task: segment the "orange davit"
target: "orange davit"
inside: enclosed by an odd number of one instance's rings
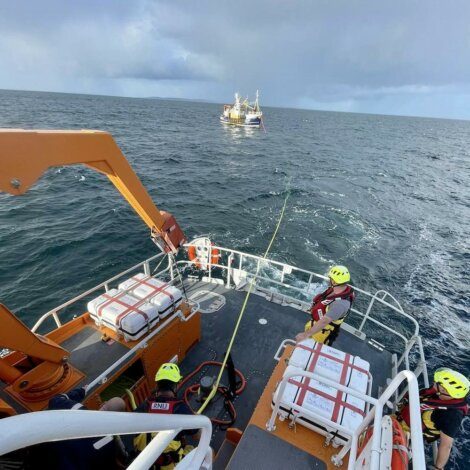
[[[107,132],[92,130],[70,131],[44,130],[0,130],[0,190],[15,195],[23,194],[49,167],[68,165],[83,164],[107,176],[151,230],[151,236],[155,243],[165,252],[176,252],[185,240],[185,235],[172,215],[157,208],[139,179],[129,164],[111,135]]]
[[[0,134],[0,190],[15,195],[24,194],[48,168],[56,166],[82,164],[106,175],[147,225],[150,229],[152,239],[163,251],[175,253],[185,241],[185,236],[172,215],[157,208],[110,134],[102,131],[13,130],[1,129]],[[6,391],[30,410],[41,409],[51,396],[69,389],[85,377],[82,373],[69,364],[70,353],[53,341],[32,332],[4,306],[0,304],[0,348],[7,348],[12,352],[4,357],[0,357],[0,380],[7,384]]]

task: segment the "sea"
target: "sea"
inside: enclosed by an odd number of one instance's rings
[[[470,121],[328,112],[263,107],[265,130],[223,126],[219,121],[221,105],[200,102],[15,91],[0,91],[0,127],[32,129],[100,129],[111,133],[159,208],[172,212],[189,238],[207,234],[216,244],[261,255],[269,243],[285,199],[289,193],[285,215],[269,258],[324,274],[332,264],[345,264],[352,274],[352,284],[373,293],[383,288],[397,298],[405,311],[419,322],[430,373],[437,367],[448,366],[470,375]],[[18,197],[0,193],[0,300],[30,326],[47,311],[157,252],[146,226],[105,177],[82,166],[51,168],[26,194]],[[470,467],[470,419],[466,418],[458,436],[448,468],[463,470]],[[378,341],[383,334],[377,326]]]

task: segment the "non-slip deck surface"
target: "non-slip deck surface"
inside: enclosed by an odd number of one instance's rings
[[[251,295],[232,350],[232,357],[236,368],[244,374],[247,384],[245,391],[234,400],[237,416],[237,420],[233,426],[244,429],[271,374],[275,364],[273,357],[282,340],[301,331],[306,317],[304,313],[295,309],[268,302],[257,295]],[[201,282],[186,282],[186,292],[189,297],[198,290],[202,289],[216,292],[225,296],[226,304],[222,309],[213,313],[201,314],[202,334],[201,341],[191,351],[180,366],[184,377],[205,361],[212,360],[222,361],[229,342],[246,293],[225,289],[223,286]],[[225,430],[215,425],[212,445],[214,449],[218,449],[224,439]],[[198,382],[200,377],[204,375],[215,376],[219,369],[212,367],[202,371],[189,383]],[[222,399],[209,406],[207,411],[210,415],[222,409]],[[224,385],[229,385],[225,373],[222,380]],[[223,413],[219,416],[226,420],[228,416]]]
[[[232,357],[236,368],[243,373],[247,381],[247,388],[235,400],[234,404],[237,412],[237,419],[233,426],[243,430],[247,425],[262,393],[277,363],[273,358],[282,341],[287,338],[292,338],[303,329],[308,316],[305,312],[289,307],[270,302],[258,295],[251,295],[232,350]],[[185,285],[186,292],[189,297],[199,290],[212,291],[225,296],[226,304],[218,312],[201,314],[202,330],[201,342],[194,347],[180,366],[184,376],[196,369],[202,362],[210,360],[223,361],[223,355],[227,348],[246,293],[242,291],[227,290],[223,286],[204,282],[186,280]],[[343,330],[334,346],[352,354],[357,355],[370,362],[371,370],[374,375],[374,389],[376,393],[378,385],[384,385],[387,377],[391,376],[391,354],[386,351],[381,353],[362,340]],[[217,450],[224,439],[225,429],[214,425],[212,447]],[[219,370],[214,367],[207,367],[185,385],[197,382],[204,375],[215,376]],[[207,414],[213,416],[222,410],[222,399],[207,408]],[[221,383],[228,385],[225,373]],[[228,415],[222,413],[218,416],[227,419]],[[201,403],[193,402],[195,410]]]
[[[274,468],[282,469],[309,470],[326,470],[326,464],[310,454],[293,446],[293,445],[271,433],[265,431],[254,425],[249,425],[245,431],[241,440],[231,458],[226,470],[271,470]]]
[[[61,346],[71,352],[70,363],[79,370],[85,374],[87,383],[91,382],[121,357],[129,351],[126,347],[116,341],[109,344],[101,341],[102,333],[90,326],[86,326],[68,339],[61,343]]]

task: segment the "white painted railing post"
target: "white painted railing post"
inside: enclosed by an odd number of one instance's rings
[[[404,380],[408,381],[410,409],[410,422],[413,459],[414,468],[425,468],[424,448],[421,424],[418,381],[416,376],[410,370],[402,371],[396,376],[378,399],[361,393],[311,372],[305,371],[290,365],[286,369],[279,387],[270,419],[266,425],[268,432],[276,429],[275,423],[288,380],[293,377],[302,376],[310,378],[335,388],[340,391],[361,399],[373,405],[371,409],[357,429],[351,435],[351,439],[334,459],[339,461],[350,450],[348,470],[353,470],[357,457],[358,437],[374,419],[374,430],[372,438],[372,444],[370,470],[378,470],[381,451],[381,425],[383,414],[383,408]],[[312,412],[291,402],[286,404],[305,416],[311,416]],[[344,431],[350,433],[337,423],[329,422],[330,425]],[[329,420],[321,419],[317,416],[313,417],[324,423]]]

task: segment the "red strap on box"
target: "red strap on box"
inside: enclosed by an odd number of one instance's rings
[[[110,296],[106,293],[101,295],[109,300],[108,301],[99,306],[97,312],[99,317],[101,315],[102,309],[107,305],[113,302],[115,302],[127,308],[126,310],[117,316],[115,320],[115,326],[121,327],[122,320],[129,314],[132,312],[138,313],[138,314],[142,315],[147,323],[150,321],[147,314],[138,308],[143,302],[138,302],[133,306],[125,303],[118,298],[125,294],[123,293],[115,297]]]
[[[337,405],[339,409],[341,405],[346,408],[350,409],[355,412],[360,414],[361,416],[365,416],[365,412],[362,410],[340,399],[331,396],[306,384],[307,383],[302,383],[292,379],[289,379],[289,383],[297,386],[302,389],[302,393],[304,390],[304,397],[307,391],[309,391],[326,399],[335,402],[335,409]],[[300,407],[304,401],[300,402],[300,396],[298,401],[297,399],[297,403]],[[332,415],[332,421],[335,421]],[[307,381],[310,382],[310,380]]]
[[[337,421],[342,400],[343,394],[344,393],[339,390],[337,390],[337,392],[335,402],[335,406],[332,415],[332,421],[336,422]],[[346,354],[344,363],[343,368],[340,379],[340,383],[341,385],[345,385],[349,364],[350,358],[350,354]]]
[[[115,301],[120,304],[127,307],[132,307],[127,304],[119,300],[122,296],[126,295],[126,292],[119,292],[115,297],[111,296],[107,293],[102,294],[101,297],[108,299],[97,307],[97,314],[100,318],[101,317],[103,308],[107,306],[114,301]]]
[[[327,358],[340,363],[342,364],[345,362],[323,351],[320,351],[319,354]],[[366,370],[352,363],[348,366],[354,369],[367,375],[370,373]],[[314,353],[314,349],[306,347],[306,346],[301,344],[297,344],[296,347],[306,350],[310,352]],[[321,344],[322,347],[324,345],[320,343],[316,343],[316,345]]]
[[[303,383],[291,378],[288,382],[299,387],[301,391],[299,396],[296,401],[299,406],[302,406],[307,390],[335,403],[331,420],[335,422],[337,421],[341,406],[348,408],[364,417],[365,415],[364,411],[342,400],[342,394],[344,393],[337,389],[336,397],[333,397],[325,393],[310,386],[310,379],[305,377]],[[320,356],[326,357],[337,362],[341,363],[343,366],[339,384],[345,385],[347,373],[349,367],[353,368],[368,375],[368,371],[357,366],[349,363],[351,356],[350,354],[346,354],[344,361],[341,360],[322,351],[323,343],[316,343],[313,349],[300,344],[296,346],[313,353],[310,364],[306,370],[313,373]]]
[[[316,344],[313,350],[311,348],[310,350],[313,354],[313,356],[310,364],[307,370],[312,373],[320,356],[320,352],[322,345],[321,343],[316,343]],[[304,399],[307,391],[307,388],[302,387],[301,392],[297,401],[298,405],[302,405]],[[304,381],[308,384],[310,380],[311,379],[305,378],[304,377]],[[288,381],[291,382],[292,378]]]
[[[139,285],[143,284],[149,287],[153,290],[153,292],[146,296],[145,299],[152,297],[160,292],[171,298],[170,299],[174,305],[175,301],[175,300],[173,296],[167,291],[164,289],[170,284],[168,283],[167,283],[160,287],[156,286],[153,285],[148,282],[147,282],[150,278],[149,276],[142,279],[138,279],[137,280],[135,276],[131,278]],[[135,286],[131,287],[135,289]]]

